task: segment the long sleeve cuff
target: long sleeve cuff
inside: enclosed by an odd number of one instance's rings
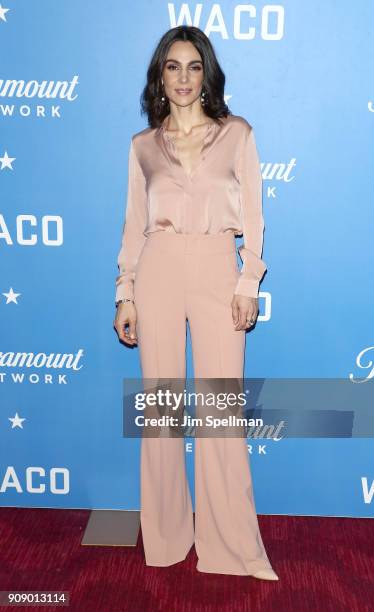
[[[242,245],[237,249],[243,262],[240,276],[235,287],[234,294],[242,295],[248,297],[258,297],[259,284],[262,277],[267,268],[266,263],[252,251]]]
[[[116,283],[115,301],[123,299],[134,299],[134,280],[130,279],[126,281],[123,281],[123,277],[117,276],[115,285]]]

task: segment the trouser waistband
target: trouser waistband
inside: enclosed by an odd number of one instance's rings
[[[236,251],[235,235],[234,232],[227,232],[219,234],[178,233],[161,230],[148,234],[145,246],[148,248],[152,247],[165,252],[190,253],[201,253],[222,254]]]

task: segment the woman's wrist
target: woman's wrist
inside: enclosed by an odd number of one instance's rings
[[[117,308],[119,304],[129,302],[134,303],[134,300],[132,299],[127,298],[123,298],[123,299],[116,300],[115,305]]]

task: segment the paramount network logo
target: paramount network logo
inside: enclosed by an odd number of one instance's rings
[[[78,82],[78,77],[76,74],[71,81],[49,80],[38,81],[34,80],[29,81],[10,79],[0,79],[0,99],[14,99],[18,102],[20,99],[22,104],[0,104],[0,113],[4,116],[13,116],[16,110],[20,116],[29,116],[33,110],[28,100],[35,100],[36,112],[37,116],[41,117],[45,115],[47,107],[39,103],[40,100],[53,100],[57,99],[69,102],[74,102],[78,96],[76,90]],[[61,105],[53,105],[47,109],[49,114],[56,117],[60,117]]]
[[[81,362],[84,351],[80,349],[75,353],[55,353],[11,352],[0,352],[0,383],[5,383],[8,377],[13,383],[20,384],[27,382],[34,384],[41,382],[47,384],[51,384],[52,380],[52,375],[49,371],[55,372],[56,384],[67,384],[66,376],[69,371],[79,371],[84,367]],[[27,369],[28,373],[20,372],[19,369]]]
[[[362,378],[355,378],[353,372],[349,373],[349,379],[354,383],[362,383],[367,382],[374,377],[374,365],[371,357],[373,354],[374,346],[370,346],[365,348],[359,352],[356,358],[356,366],[362,370],[367,370],[366,376]]]

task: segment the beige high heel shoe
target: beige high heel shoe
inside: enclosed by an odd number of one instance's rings
[[[276,581],[280,580],[279,579],[278,575],[271,569],[266,569],[258,571],[254,574],[251,575],[254,577],[260,579]]]

